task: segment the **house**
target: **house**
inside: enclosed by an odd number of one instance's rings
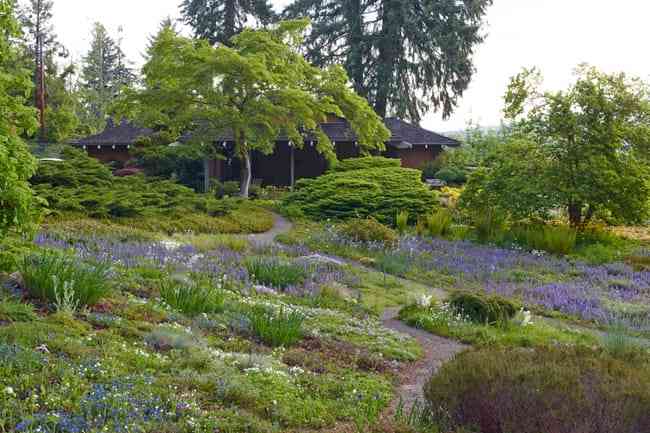
[[[297,179],[318,177],[328,169],[326,159],[315,150],[314,142],[308,137],[301,149],[292,145],[287,138],[279,137],[273,154],[267,155],[257,152],[252,155],[253,178],[266,185],[288,186],[293,184]],[[391,132],[391,137],[382,156],[401,159],[402,166],[410,168],[422,168],[426,163],[434,160],[442,151],[444,147],[457,147],[461,145],[458,141],[425,129],[396,118],[385,118],[385,124]],[[123,121],[118,124],[109,123],[102,133],[79,140],[73,144],[84,149],[91,155],[106,163],[123,164],[131,158],[130,152],[139,137],[147,136],[153,133],[152,129],[140,128],[127,121]],[[222,181],[239,180],[240,163],[234,152],[234,143],[231,136],[225,134],[215,139],[215,145],[224,158],[207,161],[205,169],[211,179]],[[338,160],[360,156],[360,150],[355,135],[348,122],[344,119],[332,116],[320,126],[334,144]]]

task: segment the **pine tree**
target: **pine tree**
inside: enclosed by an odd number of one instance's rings
[[[128,86],[134,82],[135,76],[132,70],[128,65],[126,58],[119,45],[111,38],[106,29],[101,23],[95,23],[92,32],[92,40],[90,50],[83,59],[83,67],[81,73],[81,86],[87,118],[92,124],[92,130],[98,130],[102,128],[105,122],[109,106],[124,86]]]
[[[228,45],[231,38],[240,32],[251,19],[262,25],[267,25],[275,21],[275,14],[271,5],[267,0],[184,0],[181,5],[181,11],[184,21],[193,28],[196,37],[206,39],[213,44],[220,43]]]
[[[298,0],[284,11],[288,17],[310,16],[313,27],[308,39],[308,58],[320,66],[335,63],[344,63],[358,93],[367,97],[380,116],[394,115],[419,122],[424,114],[431,109],[440,110],[446,118],[452,113],[460,97],[467,88],[474,72],[472,58],[476,46],[483,41],[482,26],[485,14],[493,0],[467,0],[460,2],[456,0]]]

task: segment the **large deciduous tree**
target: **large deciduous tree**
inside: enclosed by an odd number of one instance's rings
[[[267,25],[274,21],[275,16],[273,9],[268,0],[184,0],[181,5],[181,11],[185,22],[193,28],[196,37],[209,40],[212,44],[221,43],[226,45],[230,43],[231,38],[243,30],[249,21],[253,20],[263,25]]]
[[[14,45],[15,39],[19,34],[19,26],[13,15],[13,0],[0,0],[0,238],[4,237],[11,228],[26,231],[31,228],[36,214],[34,196],[27,181],[35,172],[36,164],[20,135],[36,130],[36,111],[26,105],[33,86],[28,69],[19,68],[18,55]]]
[[[329,0],[297,0],[284,11],[288,17],[309,16],[314,23],[307,41],[309,59],[320,66],[335,63],[344,64],[358,93],[367,97],[382,118],[390,114],[418,122],[429,109],[441,110],[445,118],[452,113],[459,98],[467,88],[474,72],[472,60],[475,47],[485,39],[481,30],[485,14],[492,0]]]
[[[541,77],[536,70],[526,70],[512,79],[506,95],[506,115],[514,121],[515,132],[526,137],[529,142],[524,146],[501,148],[480,173],[470,179],[469,191],[490,191],[496,205],[519,217],[541,214],[555,208],[565,209],[571,225],[577,228],[584,227],[594,216],[598,215],[624,222],[641,222],[647,217],[650,194],[650,175],[646,158],[650,139],[650,90],[647,84],[623,74],[606,74],[586,65],[577,68],[577,81],[565,91],[545,92],[540,91]]]
[[[94,23],[91,38],[92,38],[90,50],[84,58],[81,74],[81,90],[87,117],[83,121],[93,123],[92,130],[100,130],[104,125],[110,105],[120,93],[123,87],[131,85],[137,79],[120,47],[101,23]]]
[[[121,113],[135,115],[147,125],[166,125],[176,132],[192,131],[212,146],[218,136],[226,133],[232,136],[237,154],[242,162],[241,195],[247,197],[251,179],[251,152],[273,153],[278,135],[286,135],[296,147],[303,148],[306,136],[316,137],[316,149],[330,159],[335,159],[333,144],[319,126],[331,114],[345,117],[356,133],[361,150],[382,149],[390,133],[365,100],[350,89],[347,75],[341,67],[335,66],[322,69],[309,65],[300,52],[300,43],[308,22],[304,20],[282,22],[268,30],[246,30],[232,39],[232,48],[221,45],[214,47],[205,41],[198,41],[181,37],[169,27],[163,28],[149,49],[149,58],[143,70],[145,89],[132,92],[120,103]]]

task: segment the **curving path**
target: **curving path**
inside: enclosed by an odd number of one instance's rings
[[[417,340],[423,350],[423,357],[418,361],[408,366],[401,374],[401,379],[398,391],[398,396],[392,404],[390,408],[393,412],[400,400],[406,411],[410,410],[416,402],[424,402],[424,386],[432,374],[436,372],[445,363],[452,360],[456,355],[470,347],[456,341],[434,335],[419,329],[413,328],[398,320],[398,309],[386,309],[383,314],[382,321],[385,327],[411,336]]]
[[[445,363],[453,359],[455,355],[470,347],[456,341],[440,337],[409,326],[398,320],[398,309],[386,309],[383,314],[382,322],[385,327],[413,337],[417,340],[423,350],[423,357],[418,361],[408,366],[401,374],[397,397],[393,402],[390,408],[392,412],[400,401],[408,411],[416,402],[424,400],[423,388],[430,376],[435,372]],[[275,223],[273,229],[265,233],[249,235],[247,237],[250,241],[263,246],[273,245],[276,235],[287,233],[293,228],[292,223],[282,216],[275,214]],[[356,267],[367,268],[360,264],[353,261],[336,257],[326,256]],[[445,297],[446,293],[434,289],[433,293],[438,297]]]

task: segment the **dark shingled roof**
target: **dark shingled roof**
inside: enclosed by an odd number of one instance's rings
[[[90,145],[133,145],[137,139],[143,136],[148,136],[153,133],[153,129],[138,127],[126,120],[122,120],[118,125],[115,125],[112,120],[109,120],[103,132],[78,140],[74,144],[79,146]]]
[[[387,144],[400,148],[426,145],[456,147],[460,146],[460,142],[425,129],[396,118],[386,118],[385,123],[393,135]],[[80,145],[133,145],[139,137],[152,134],[152,129],[140,128],[127,121],[122,121],[117,127],[110,122],[102,133],[79,140],[75,144]],[[357,140],[356,135],[345,118],[320,124],[322,129],[333,142],[351,142]],[[232,133],[228,131],[216,139],[217,142],[232,141]],[[191,133],[185,133],[180,141],[186,141],[191,137]],[[278,137],[278,141],[286,141],[287,137]]]

